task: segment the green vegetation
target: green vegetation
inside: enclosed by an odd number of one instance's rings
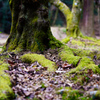
[[[59,52],[59,55],[63,61],[67,61],[69,63],[75,65],[73,66],[77,66],[76,68],[71,70],[69,73],[77,73],[77,71],[79,71],[83,69],[83,68],[88,69],[92,69],[94,73],[100,73],[99,67],[96,65],[94,63],[91,58],[88,57],[90,53],[90,51],[86,50],[87,51],[83,50],[82,52],[79,48],[79,50],[77,49],[71,49],[67,46],[63,47],[62,47],[61,52]],[[77,54],[77,56],[73,55],[76,54]],[[78,66],[77,65],[78,63]]]
[[[26,54],[22,56],[21,55],[21,59],[23,62],[30,63],[35,63],[33,62],[37,61],[44,67],[48,67],[48,71],[55,71],[56,70],[56,66],[55,62],[53,62],[47,59],[42,55],[36,54]]]
[[[100,99],[100,91],[99,89],[95,95],[95,98],[98,99]]]
[[[73,40],[70,42],[74,45],[83,46],[84,48],[85,44],[85,43],[81,41],[77,40]]]
[[[73,69],[68,73],[77,73],[83,69],[87,70],[88,69],[93,69],[91,70],[95,73],[99,73],[100,75],[100,70],[98,66],[94,64],[94,61],[93,63],[92,59],[85,57],[83,57],[80,62],[78,66],[74,69]]]
[[[73,52],[72,51],[68,46],[64,46],[64,48],[63,46],[60,53],[59,51],[59,55],[63,61],[67,61],[69,64],[73,64],[73,66],[77,66],[77,64],[80,58],[79,56],[74,56]]]
[[[70,38],[68,37],[64,39],[63,38],[62,43],[68,43],[70,40]]]
[[[14,94],[11,87],[11,84],[9,75],[4,72],[4,70],[8,70],[8,64],[7,64],[2,61],[0,61],[0,100],[9,100],[13,98],[14,98],[15,95]]]
[[[60,88],[57,93],[57,94],[61,94],[62,96],[62,100],[93,100],[91,98],[87,97],[83,97],[83,96],[82,92],[81,94],[79,90],[75,90],[68,87],[64,88],[65,89],[61,88]]]
[[[95,64],[93,61],[93,57],[95,54],[94,50],[93,52],[89,50],[85,50],[79,49],[70,48],[67,46],[63,46],[61,50],[59,51],[59,55],[63,61],[66,61],[70,64],[74,64],[72,65],[76,68],[71,69],[67,74],[68,76],[72,76],[70,75],[74,74],[76,75],[72,78],[70,79],[73,80],[74,83],[78,83],[82,84],[84,83],[84,79],[87,83],[89,79],[87,75],[89,70],[92,70],[94,74],[95,73],[96,73],[100,74],[100,68],[96,65]]]

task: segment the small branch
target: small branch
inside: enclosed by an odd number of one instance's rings
[[[56,1],[51,0],[50,3],[54,5],[64,14],[64,15],[66,19],[67,15],[69,15],[71,12],[69,7],[65,4],[59,0],[54,0]]]

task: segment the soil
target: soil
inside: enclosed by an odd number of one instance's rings
[[[0,33],[0,46],[4,45],[6,41],[9,36],[9,35],[4,33]]]

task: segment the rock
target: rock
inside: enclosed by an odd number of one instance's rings
[[[66,73],[66,71],[61,71],[57,70],[55,73],[57,74]]]
[[[93,95],[94,95],[98,92],[96,91],[92,91],[88,94]]]
[[[95,88],[93,89],[99,89],[99,85],[97,84],[96,83],[93,87]]]

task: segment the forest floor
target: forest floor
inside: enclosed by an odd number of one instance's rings
[[[100,56],[98,56],[100,52],[100,41],[91,39],[90,40],[86,39],[82,39],[80,38],[76,39],[72,38],[69,38],[67,42],[66,45],[72,49],[71,52],[73,52],[75,57],[78,56],[80,57],[78,62],[77,62],[76,66],[74,66],[74,62],[78,59],[73,58],[75,59],[70,58],[70,59],[72,63],[70,63],[66,60],[62,60],[59,56],[58,49],[53,50],[51,49],[48,50],[44,53],[45,59],[49,59],[50,61],[55,63],[56,65],[57,66],[55,71],[51,72],[48,71],[48,68],[49,62],[47,66],[44,66],[42,65],[40,60],[34,62],[29,64],[29,63],[24,62],[20,57],[25,54],[31,52],[24,52],[19,54],[11,53],[13,52],[2,54],[0,54],[0,56],[8,56],[10,57],[5,60],[9,63],[9,72],[8,70],[4,71],[10,75],[10,79],[12,83],[12,88],[15,94],[16,95],[14,100],[99,100],[100,98],[100,71],[98,70],[100,67]],[[60,40],[66,37],[65,30],[65,28],[53,28],[50,30],[52,30],[55,37]],[[81,68],[79,71],[71,73],[70,76],[68,73],[72,70],[76,69],[78,65],[79,65],[83,55],[84,55],[86,59],[85,63],[86,62],[85,67]],[[4,34],[0,34],[0,46],[4,45],[4,44],[8,37],[8,35]],[[86,69],[86,68],[90,63],[97,65],[95,66],[97,67],[92,69],[92,66],[89,67],[91,68]],[[86,60],[90,60],[91,58],[92,62],[91,61],[89,62]],[[5,74],[1,77],[5,78]],[[45,62],[44,58],[43,57],[43,62]],[[87,50],[85,53],[84,50]],[[73,57],[71,53],[70,55]],[[0,66],[2,65],[0,62]],[[5,92],[3,91],[3,93],[7,93]],[[70,52],[69,50],[67,53]],[[89,55],[92,54],[93,52],[93,55]],[[26,59],[29,58],[28,56]],[[2,41],[1,39],[2,36]],[[77,50],[79,51],[74,51]],[[88,52],[89,49],[89,54]]]

